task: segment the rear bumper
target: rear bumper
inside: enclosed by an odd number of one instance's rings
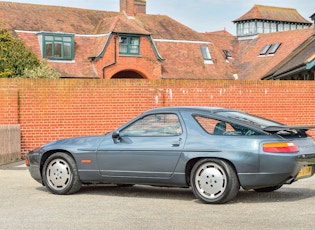
[[[313,154],[302,154],[298,156],[298,161],[300,166],[309,165],[314,165],[315,163],[315,153],[311,153]]]

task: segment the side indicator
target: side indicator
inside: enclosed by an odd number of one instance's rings
[[[267,143],[263,144],[263,148],[264,152],[282,153],[295,153],[299,151],[297,146],[294,143],[290,142],[276,142],[274,143]]]
[[[84,159],[80,161],[82,162],[80,163],[86,164],[90,164],[92,161],[89,159]]]
[[[26,156],[25,160],[25,164],[28,165],[29,165],[29,160]]]

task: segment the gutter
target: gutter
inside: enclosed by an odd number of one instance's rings
[[[154,52],[155,56],[157,59],[158,60],[162,62],[164,62],[165,59],[162,58],[160,54],[159,54],[155,45],[151,36],[150,34],[148,37],[148,38],[152,48]]]
[[[103,66],[102,71],[102,78],[105,79],[105,69],[116,64],[117,60],[117,51],[116,53],[117,49],[117,36],[115,36],[114,39],[114,61],[111,63],[107,65]]]
[[[308,70],[312,69],[315,65],[315,57],[314,59],[306,64],[306,70]]]

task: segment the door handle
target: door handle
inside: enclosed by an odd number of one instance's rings
[[[179,138],[179,140],[172,143],[172,147],[179,147],[180,145],[180,141],[181,143],[182,138]]]

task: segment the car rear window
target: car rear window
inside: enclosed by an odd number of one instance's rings
[[[281,123],[267,119],[257,116],[245,113],[234,111],[226,111],[222,112],[217,112],[216,114],[224,117],[227,118],[235,119],[240,121],[248,123],[248,124],[256,126],[260,128],[264,128],[270,126],[274,126],[283,125]]]
[[[261,135],[265,135],[265,133],[257,131],[241,125],[225,121],[222,121],[208,117],[199,115],[195,115],[194,117],[197,122],[201,127],[203,129],[209,134],[214,135],[236,136],[246,136]]]

